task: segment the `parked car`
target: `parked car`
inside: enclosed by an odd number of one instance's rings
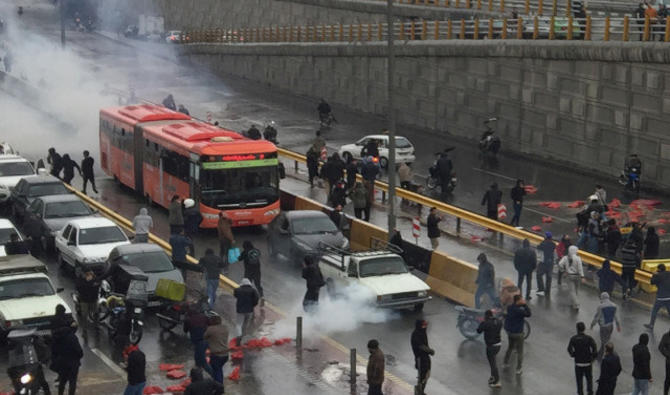
[[[24,177],[35,174],[35,171],[31,163],[27,160],[17,155],[0,155],[0,203],[4,203],[8,201],[11,195],[11,189],[15,187],[20,180]]]
[[[115,247],[130,244],[129,239],[120,227],[110,220],[102,217],[87,217],[69,221],[62,229],[56,232],[55,239],[55,247],[57,254],[57,261],[61,266],[68,265],[73,269],[92,270],[97,274],[101,274],[110,253]]]
[[[156,300],[155,293],[157,283],[159,279],[168,279],[183,283],[184,280],[180,271],[174,267],[171,259],[163,249],[157,245],[148,243],[138,243],[134,244],[123,245],[115,247],[110,253],[107,262],[106,270],[108,274],[107,281],[109,282],[113,292],[124,294],[127,292],[131,278],[135,275],[144,273],[148,277],[147,288],[150,305],[156,305],[160,302]]]
[[[64,185],[62,181],[57,178],[50,175],[41,174],[24,177],[17,183],[15,188],[11,192],[10,198],[12,215],[17,225],[22,226],[26,212],[32,202],[39,197],[49,195],[65,195],[71,193]]]
[[[270,223],[269,238],[268,243],[271,256],[280,254],[293,261],[301,263],[306,255],[318,253],[318,244],[324,242],[345,249],[349,247],[349,241],[338,229],[330,218],[324,212],[313,210],[296,210],[283,212]]]
[[[71,311],[67,303],[57,294],[64,289],[60,288],[56,289],[47,275],[47,268],[43,263],[30,255],[14,255],[12,256],[4,257],[0,263],[0,340],[5,340],[10,331],[17,329],[36,329],[38,335],[49,335],[56,307],[59,303],[66,308],[66,314],[71,316]]]
[[[379,143],[378,147],[380,156],[379,160],[381,168],[387,168],[388,164],[389,147],[388,149],[389,135],[369,135],[364,137],[352,144],[343,145],[338,151],[340,156],[347,162],[350,158],[360,159],[363,148],[368,144],[369,140],[375,140]],[[409,164],[415,161],[415,150],[413,145],[407,138],[400,136],[396,136],[396,163],[404,162]]]
[[[49,195],[36,198],[27,209],[24,221],[24,228],[27,234],[34,238],[39,237],[41,241],[44,251],[49,252],[53,250],[56,233],[60,230],[71,220],[76,218],[89,217],[93,216],[97,213],[74,194],[67,194],[65,195]]]
[[[22,242],[23,238],[21,234],[10,220],[4,218],[0,218],[0,256],[6,256],[4,245],[10,242],[10,237],[12,233],[17,233],[17,234]]]
[[[335,296],[339,290],[356,284],[361,285],[370,290],[372,295],[370,303],[382,308],[412,308],[416,311],[421,311],[426,301],[431,300],[427,292],[431,289],[424,281],[410,273],[406,264],[401,256],[389,250],[357,252],[347,252],[332,248],[328,248],[321,256],[319,266],[323,275],[329,295]]]

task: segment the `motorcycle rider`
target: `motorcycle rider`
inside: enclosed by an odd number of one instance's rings
[[[620,182],[629,188],[633,188],[632,182],[634,176],[638,181],[638,188],[639,186],[639,179],[641,175],[642,165],[641,161],[636,153],[633,153],[626,158],[624,164],[624,169],[623,173],[620,178]]]
[[[277,130],[276,130],[274,121],[270,121],[265,128],[263,133],[263,137],[267,140],[273,142],[274,144],[278,144],[277,137]]]
[[[495,134],[495,130],[490,127],[489,123],[498,120],[495,118],[491,118],[483,122],[488,130],[484,131],[480,139],[479,144],[480,150],[483,152],[490,152],[494,154],[497,154],[500,148],[500,140]]]
[[[441,189],[443,195],[448,193],[448,187],[451,180],[453,168],[453,164],[451,160],[448,156],[449,148],[445,148],[438,159],[436,164],[440,181]]]
[[[252,125],[250,129],[247,132],[247,137],[253,140],[260,140],[262,137],[260,132],[256,126],[257,125]]]
[[[320,121],[323,123],[327,122],[328,119],[331,115],[331,108],[329,104],[322,98],[321,98],[319,104],[317,108],[319,115]]]

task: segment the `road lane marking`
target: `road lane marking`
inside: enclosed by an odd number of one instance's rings
[[[126,371],[119,366],[119,365],[115,363],[108,357],[97,348],[90,348],[91,352],[98,356],[101,360],[105,364],[116,373],[124,379],[127,375]]]
[[[487,174],[506,179],[512,181],[516,181],[517,179],[518,178],[513,178],[502,174],[486,170],[479,168],[473,167],[472,169],[476,171],[482,172]]]

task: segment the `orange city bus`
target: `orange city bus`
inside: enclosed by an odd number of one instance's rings
[[[237,133],[195,120],[189,116],[160,106],[143,104],[132,106],[105,108],[100,111],[100,133],[101,167],[106,173],[146,198],[148,202],[155,202],[164,207],[168,206],[173,195],[178,195],[181,199],[192,198],[198,203],[204,219],[200,227],[207,228],[216,227],[219,211],[225,211],[232,220],[234,226],[245,226],[267,224],[279,214],[279,164],[276,146],[268,141],[248,139]]]

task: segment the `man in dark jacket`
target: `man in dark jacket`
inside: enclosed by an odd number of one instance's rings
[[[250,280],[258,292],[260,298],[261,307],[263,304],[263,289],[261,283],[261,263],[260,259],[261,251],[254,247],[251,241],[247,240],[243,242],[243,249],[240,258],[244,265],[244,277]]]
[[[310,186],[313,187],[313,183],[314,179],[318,174],[319,158],[319,153],[312,147],[306,152],[306,162],[308,170],[308,175]]]
[[[369,139],[364,147],[361,151],[361,156],[363,157],[370,156],[379,158],[379,150],[378,148],[379,144],[378,140],[374,139]]]
[[[636,280],[634,279],[635,271],[641,264],[641,258],[639,253],[636,249],[636,244],[632,240],[628,240],[621,250],[621,255],[622,273],[621,277],[624,285],[624,300],[630,296],[632,290],[635,286]]]
[[[644,241],[644,259],[654,259],[658,258],[659,250],[659,238],[656,232],[655,227],[651,226],[648,228],[646,237]]]
[[[651,356],[647,346],[649,341],[649,337],[647,333],[642,333],[639,338],[639,343],[634,346],[632,350],[633,356],[633,363],[634,365],[632,375],[634,379],[633,391],[632,395],[647,395],[649,384],[652,380],[650,365]]]
[[[508,335],[508,346],[503,361],[504,365],[509,365],[510,358],[513,351],[517,351],[517,362],[516,375],[522,374],[523,352],[525,319],[531,316],[531,311],[519,293],[514,296],[514,303],[507,308],[507,315],[505,319],[504,327]]]
[[[76,282],[76,289],[79,299],[83,324],[83,334],[86,338],[89,325],[88,320],[89,315],[94,315],[94,329],[97,325],[97,303],[99,295],[100,282],[92,271],[86,271],[88,272],[78,274]]]
[[[659,344],[659,350],[664,357],[666,362],[665,367],[665,372],[666,372],[664,384],[664,395],[668,395],[670,388],[670,331],[663,335]]]
[[[178,194],[173,196],[168,207],[168,220],[170,228],[170,234],[175,234],[184,227],[183,211],[183,207]]]
[[[311,311],[318,303],[320,290],[325,284],[322,274],[317,263],[314,262],[314,257],[310,255],[305,256],[302,272],[302,278],[305,279],[307,290],[303,300],[303,307],[306,312]]]
[[[448,149],[445,149],[441,154],[436,164],[439,176],[442,195],[446,195],[449,191],[448,192],[448,187],[451,180],[453,169],[453,164],[451,160],[448,156]]]
[[[374,184],[377,177],[380,171],[380,165],[374,161],[372,157],[367,157],[364,162],[361,172],[365,187],[368,192],[368,200],[371,206],[374,199]]]
[[[189,333],[190,339],[194,349],[194,361],[195,365],[207,371],[210,375],[213,373],[210,366],[207,362],[206,357],[207,344],[203,337],[208,325],[208,317],[201,311],[200,306],[191,305],[189,308],[186,319],[184,323],[184,331]]]
[[[203,217],[196,205],[195,201],[189,198],[184,200],[184,205],[185,209],[183,213],[184,224],[184,228],[186,236],[192,239],[198,233],[200,225],[203,221]]]
[[[62,181],[69,185],[74,177],[74,169],[76,168],[81,176],[81,169],[75,161],[70,158],[69,154],[65,153],[62,157],[63,174]]]
[[[651,280],[651,284],[657,286],[656,298],[651,312],[651,316],[649,324],[645,324],[646,329],[653,330],[656,318],[659,310],[664,307],[669,314],[670,312],[670,272],[667,272],[664,264],[659,264],[657,268],[657,273],[652,276]]]
[[[367,371],[367,381],[369,386],[368,395],[383,395],[382,390],[382,386],[384,381],[385,361],[384,353],[382,351],[379,347],[379,341],[373,339],[368,342],[368,349],[370,353],[370,356],[368,360]]]
[[[497,388],[501,387],[497,365],[496,357],[501,348],[501,334],[502,324],[501,320],[495,317],[492,310],[487,310],[485,313],[485,320],[481,322],[477,330],[478,333],[484,333],[484,338],[486,345],[486,354],[490,367],[491,375],[488,382],[489,386],[493,388]]]
[[[518,273],[518,281],[517,286],[521,292],[524,280],[526,280],[526,299],[529,300],[531,299],[530,293],[532,284],[532,273],[535,269],[537,265],[537,258],[535,252],[531,249],[529,239],[524,239],[522,243],[522,247],[515,252],[514,261],[514,266]]]
[[[615,283],[617,282],[621,284],[623,293],[627,292],[626,291],[623,281],[619,275],[611,269],[611,264],[609,259],[605,259],[600,269],[596,273],[599,279],[599,292],[606,292],[610,295],[612,295]]]
[[[477,287],[475,294],[475,308],[479,309],[481,306],[481,298],[483,295],[487,295],[492,303],[499,304],[499,300],[495,291],[495,267],[487,260],[487,256],[483,253],[480,253],[477,258],[479,265],[478,273],[476,281]]]
[[[206,276],[206,290],[210,309],[214,309],[214,305],[216,300],[216,293],[218,288],[220,272],[222,268],[224,268],[225,264],[222,258],[216,255],[211,248],[207,248],[204,256],[199,261],[199,265],[204,268]]]
[[[587,394],[593,395],[592,364],[597,356],[597,346],[594,340],[591,336],[585,334],[585,324],[581,322],[576,323],[577,334],[571,338],[567,348],[568,352],[575,362],[575,372],[577,384],[577,395],[584,395],[583,386],[583,378],[585,378],[587,383]]]
[[[612,343],[607,343],[605,346],[605,353],[601,363],[600,376],[598,380],[598,387],[595,395],[613,395],[616,387],[617,378],[622,369],[619,356],[614,351],[614,347]]]
[[[170,245],[172,249],[172,258],[173,262],[178,268],[185,269],[186,266],[188,266],[188,262],[186,256],[189,249],[193,256],[193,248],[194,248],[192,240],[185,235],[183,227],[176,232],[170,236],[169,241]]]
[[[69,395],[74,395],[76,391],[78,373],[81,359],[83,356],[83,351],[74,330],[63,330],[54,332],[52,348],[52,366],[54,366],[58,375],[58,391],[59,395],[64,394],[66,384],[69,383],[68,392]]]
[[[441,234],[439,227],[439,223],[442,219],[442,217],[438,215],[437,208],[432,207],[429,214],[427,218],[427,229],[428,237],[430,240],[432,249],[435,250],[439,247],[439,241]]]
[[[435,355],[435,351],[429,347],[427,335],[427,321],[418,318],[415,323],[415,328],[411,335],[411,345],[415,360],[415,367],[418,371],[419,381],[417,385],[417,395],[424,395],[424,390],[430,376],[431,366],[431,356]]]
[[[55,177],[60,178],[60,173],[63,168],[63,164],[61,155],[56,152],[55,148],[51,147],[53,148],[49,148],[48,153],[47,162],[51,165],[51,169],[50,174]]]
[[[498,205],[501,204],[502,192],[498,188],[497,183],[493,183],[488,191],[484,195],[481,202],[481,206],[486,206],[487,210],[487,217],[491,219],[498,220]]]
[[[345,167],[346,173],[346,178],[347,190],[351,191],[353,189],[356,182],[356,176],[358,172],[358,161],[351,157]]]
[[[126,371],[127,369],[127,379],[128,383],[123,395],[142,395],[146,382],[146,358],[144,353],[139,348],[129,353],[128,357]]]
[[[537,295],[545,295],[549,297],[551,293],[551,286],[554,262],[555,262],[555,253],[556,245],[553,240],[551,232],[545,232],[545,239],[537,246],[537,250],[541,251],[544,256],[537,269],[536,275],[538,286]]]
[[[95,183],[94,176],[93,165],[94,167],[94,159],[90,155],[89,151],[85,150],[83,153],[84,158],[81,163],[81,169],[83,181],[83,186],[82,193],[86,194],[87,187],[87,183],[90,182],[94,193],[98,193]]]
[[[241,282],[240,286],[234,290],[234,296],[236,299],[236,310],[238,318],[238,331],[239,335],[237,339],[238,345],[242,343],[243,337],[249,334],[254,315],[254,309],[259,301],[259,297],[257,291],[253,288],[249,279],[245,278]]]
[[[523,203],[523,199],[526,193],[524,186],[524,180],[518,179],[515,186],[511,189],[510,196],[512,200],[513,204],[514,214],[510,223],[511,225],[515,226],[519,226],[519,222],[521,214]]]
[[[202,369],[195,367],[197,368],[192,368],[190,374],[191,382],[185,390],[184,395],[220,395],[224,393],[224,389],[221,384],[209,378],[205,379],[203,376]]]
[[[622,240],[622,236],[619,228],[616,223],[616,219],[609,219],[605,237],[605,241],[607,245],[608,257],[611,258],[615,258],[618,249],[620,245]]]

